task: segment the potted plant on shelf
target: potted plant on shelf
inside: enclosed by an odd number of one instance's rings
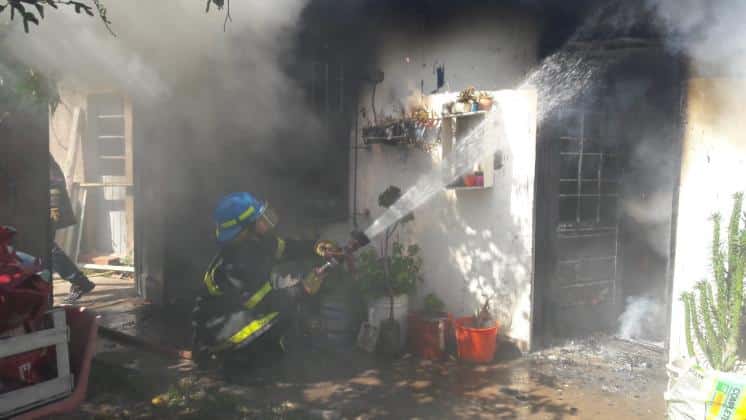
[[[459,93],[457,104],[459,107],[455,112],[469,112],[474,110],[474,106],[478,103],[478,97],[477,92],[475,88],[470,86],[465,89]]]
[[[478,109],[482,111],[491,111],[493,104],[493,97],[489,92],[485,91],[481,91],[477,96],[478,105]]]
[[[484,173],[480,167],[474,174],[475,178],[475,186],[480,187],[484,187]]]
[[[463,177],[464,186],[467,187],[473,187],[477,186],[477,178],[475,173],[470,173],[472,174],[468,174]]]
[[[406,332],[406,315],[408,311],[408,296],[414,292],[421,277],[422,260],[419,247],[415,245],[406,246],[398,240],[391,241],[398,227],[413,220],[413,215],[409,214],[385,229],[380,255],[374,248],[360,254],[357,272],[359,286],[368,303],[368,323],[379,328],[378,348],[382,353],[390,355],[399,354]],[[379,196],[379,206],[387,208],[397,201],[401,194],[400,188],[391,186]]]

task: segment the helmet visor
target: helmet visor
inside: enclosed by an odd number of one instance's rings
[[[279,219],[275,210],[267,203],[264,211],[258,218],[256,222],[256,229],[258,233],[262,233],[267,231],[272,230],[278,225]]]

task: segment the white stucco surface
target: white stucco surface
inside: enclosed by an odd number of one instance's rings
[[[403,30],[389,32],[379,53],[379,67],[385,72],[385,80],[376,89],[376,108],[378,117],[399,115],[411,96],[419,94],[421,87],[427,95],[435,88],[434,68],[439,65],[445,66],[446,87],[455,92],[472,85],[479,90],[502,90],[495,99],[506,112],[504,122],[507,134],[499,139],[499,149],[503,154],[503,166],[495,170],[493,187],[488,190],[442,191],[415,211],[415,221],[402,229],[399,233],[401,241],[420,244],[423,253],[425,282],[411,306],[419,306],[423,295],[434,291],[445,302],[448,310],[456,316],[472,315],[487,295],[492,297],[492,309],[502,325],[504,334],[515,339],[524,350],[529,349],[531,332],[531,302],[533,274],[533,230],[536,133],[536,94],[532,91],[512,91],[536,63],[537,41],[536,23],[528,17],[506,11],[501,14],[470,19],[468,25],[454,22],[436,34]],[[370,150],[359,150],[357,208],[371,211],[371,219],[360,218],[361,227],[366,227],[382,212],[377,203],[377,196],[391,184],[405,191],[438,162],[440,158],[419,150],[373,145]],[[372,119],[370,90],[360,101],[366,113],[359,123],[362,128]]]
[[[670,344],[670,358],[674,359],[687,354],[684,332],[684,310],[680,297],[683,292],[691,290],[695,283],[704,279],[712,279],[710,262],[712,230],[711,216],[716,212],[720,212],[727,223],[732,207],[734,193],[746,190],[746,180],[743,175],[746,171],[746,104],[742,93],[746,87],[746,80],[710,79],[691,79],[688,84],[687,124],[682,157],[672,304]],[[720,236],[726,238],[724,230]]]

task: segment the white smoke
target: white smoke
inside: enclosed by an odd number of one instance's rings
[[[646,226],[645,238],[651,250],[655,252],[658,256],[667,256],[670,251],[670,227],[669,222],[672,209],[672,202],[673,196],[671,191],[660,191],[644,197],[626,197],[622,202],[623,210],[626,216]]]
[[[220,137],[215,131],[224,129],[228,121],[233,132],[250,131],[252,139],[268,140],[278,129],[287,125],[286,114],[294,114],[294,124],[307,133],[317,133],[318,123],[304,107],[297,85],[284,71],[282,59],[292,47],[301,14],[307,0],[283,0],[268,2],[231,2],[231,20],[224,31],[225,10],[220,11],[213,7],[211,13],[205,13],[204,3],[187,0],[161,1],[143,0],[105,1],[116,37],[112,36],[99,19],[76,14],[67,7],[49,13],[44,21],[29,34],[24,33],[21,25],[15,25],[3,45],[17,58],[36,69],[82,91],[109,88],[117,89],[143,104],[154,107],[167,105],[169,111],[181,113],[195,132],[206,139]]]
[[[176,205],[187,206],[207,223],[212,206],[222,194],[236,190],[250,190],[275,203],[290,197],[302,197],[303,191],[291,176],[279,181],[273,173],[286,169],[301,172],[305,169],[323,167],[330,139],[315,111],[308,107],[305,92],[288,70],[293,62],[301,17],[310,0],[231,1],[231,20],[224,29],[225,9],[205,12],[205,3],[188,0],[157,1],[149,0],[104,0],[116,37],[112,36],[99,19],[77,14],[67,8],[49,12],[45,20],[26,35],[21,25],[14,25],[2,42],[3,51],[9,51],[19,60],[60,81],[66,91],[85,94],[105,90],[115,90],[131,98],[135,104],[135,123],[143,141],[160,147],[162,151],[145,155],[135,164],[143,168],[159,167],[173,200],[193,201]]]
[[[743,66],[746,62],[746,28],[743,21],[746,14],[746,2],[739,0],[646,0],[649,6],[656,14],[664,32],[667,46],[674,51],[685,53],[691,59],[694,70],[704,73],[716,72],[720,74],[743,75]]]
[[[640,339],[652,341],[661,341],[665,335],[665,307],[658,300],[647,297],[628,297],[626,302],[627,306],[624,312],[618,319],[619,325],[618,336],[627,339]]]

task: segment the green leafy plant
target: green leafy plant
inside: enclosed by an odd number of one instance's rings
[[[444,312],[445,306],[444,302],[436,295],[434,293],[430,293],[425,297],[424,302],[424,313],[427,315],[438,315]]]
[[[474,87],[470,86],[465,89],[459,93],[458,101],[466,103],[473,102],[477,100],[478,100],[478,93]]]
[[[726,372],[734,370],[738,357],[738,347],[740,335],[744,290],[744,276],[746,272],[746,228],[741,222],[745,219],[742,211],[743,193],[737,193],[735,197],[728,229],[727,242],[723,243],[720,236],[721,222],[720,214],[713,215],[712,253],[712,266],[715,288],[714,292],[710,281],[705,280],[698,282],[693,290],[683,293],[681,297],[685,308],[685,335],[688,353],[692,357],[697,357],[694,340],[711,368]]]
[[[10,20],[20,19],[24,27],[25,32],[28,33],[30,28],[29,24],[39,25],[40,21],[45,18],[45,6],[54,9],[59,9],[59,6],[70,6],[78,14],[85,14],[89,16],[93,16],[97,13],[107,29],[110,33],[114,34],[110,27],[111,23],[108,17],[108,12],[105,6],[98,0],[83,1],[69,0],[6,0],[0,2],[0,14],[7,10],[10,16]]]
[[[415,219],[413,214],[409,213],[385,229],[382,247],[380,256],[374,249],[360,254],[358,268],[358,280],[363,293],[367,298],[391,297],[393,306],[393,297],[402,294],[407,294],[415,290],[417,281],[421,279],[420,272],[422,264],[422,259],[419,254],[420,250],[417,245],[404,246],[401,242],[391,240],[398,227]],[[401,189],[395,186],[390,186],[378,196],[378,204],[383,208],[390,208],[401,196]]]
[[[388,296],[395,296],[412,293],[416,290],[418,282],[422,281],[421,272],[422,260],[419,247],[415,245],[405,246],[398,241],[393,243],[391,253],[388,257],[381,256],[374,250],[365,251],[360,255],[357,270],[357,281],[363,295],[370,300]],[[387,261],[389,266],[388,277],[386,273]]]

